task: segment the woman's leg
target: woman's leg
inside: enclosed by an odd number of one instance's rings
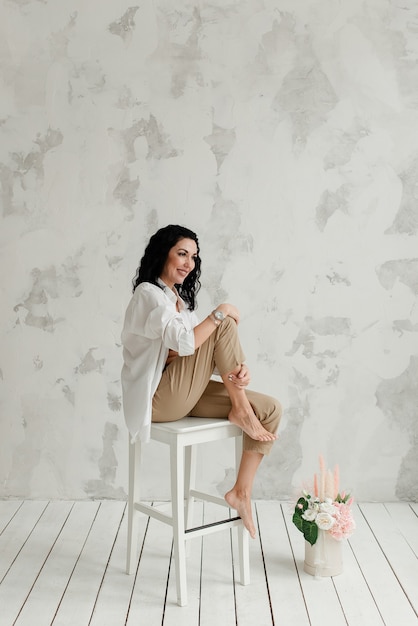
[[[225,498],[228,504],[237,511],[250,534],[254,539],[255,533],[255,528],[252,516],[251,497],[254,478],[263,456],[269,454],[274,441],[258,441],[251,438],[247,433],[243,431],[243,452],[236,481],[232,489],[225,494]],[[190,415],[205,417],[227,417],[231,412],[232,406],[230,398],[224,384],[214,381],[210,381],[204,393],[197,404],[190,410]],[[281,405],[274,397],[248,390],[245,392],[249,403],[255,414],[257,419],[267,431],[276,434],[282,414]]]
[[[236,481],[234,486],[230,491],[225,494],[225,500],[232,508],[236,509],[244,524],[253,539],[255,538],[256,532],[252,516],[252,509],[251,500],[253,481],[258,468],[263,458],[263,453],[248,450],[244,450],[242,456]]]
[[[209,338],[193,355],[186,357],[178,357],[166,368],[153,398],[153,409],[152,420],[156,422],[173,421],[187,415],[199,400],[205,391],[211,376],[216,365],[220,373],[231,401],[230,415],[224,415],[234,423],[240,426],[252,439],[264,442],[274,441],[275,435],[264,428],[257,419],[247,398],[244,390],[237,387],[228,379],[229,375],[238,372],[245,358],[239,341],[236,322],[228,317]]]
[[[274,441],[276,438],[276,434],[266,430],[257,418],[251,405],[248,399],[244,388],[237,387],[229,378],[231,374],[236,375],[239,371],[239,367],[229,372],[221,377],[231,400],[232,408],[228,415],[229,420],[240,427],[251,439],[259,441]]]
[[[255,474],[264,454],[268,454],[274,442],[281,415],[281,408],[279,402],[269,396],[238,388],[228,379],[229,375],[237,372],[245,358],[239,343],[235,321],[227,318],[211,337],[191,357],[178,357],[166,368],[153,399],[153,421],[160,422],[180,419],[186,415],[194,415],[202,417],[226,417],[243,428],[244,449],[235,486],[224,496],[229,505],[237,510],[250,534],[254,538],[255,532],[251,508],[251,494]],[[210,381],[215,365],[221,373],[224,383]]]
[[[214,417],[225,418],[229,416],[232,410],[232,402],[224,383],[210,380],[204,392],[199,399],[195,406],[192,407],[188,415],[203,417]],[[255,415],[257,420],[268,433],[276,434],[282,414],[282,408],[278,400],[271,396],[246,389],[244,393],[249,404]],[[275,440],[265,441],[259,441],[252,438],[244,431],[243,434],[243,449],[260,452],[264,455],[269,454]]]

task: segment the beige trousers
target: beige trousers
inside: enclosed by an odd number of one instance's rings
[[[223,383],[210,380],[216,366],[221,376],[232,371],[245,360],[238,336],[237,326],[233,318],[227,317],[211,336],[191,356],[175,358],[166,368],[153,398],[152,422],[174,421],[186,416],[227,418],[231,409],[231,401]],[[282,412],[280,403],[272,397],[246,389],[247,397],[256,415],[266,430],[273,433],[277,432]],[[243,448],[265,454],[270,452],[273,442],[260,442],[252,439],[244,433]]]

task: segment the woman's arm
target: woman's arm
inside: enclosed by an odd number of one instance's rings
[[[217,325],[211,315],[210,315],[194,328],[195,344],[195,349],[201,346],[216,329]],[[233,318],[238,325],[239,321],[239,310],[233,305],[224,303],[216,307],[216,310],[221,311],[225,317],[228,316]]]
[[[195,349],[201,346],[210,336],[216,329],[218,325],[211,314],[193,328],[194,336]],[[233,318],[238,325],[239,321],[239,311],[235,306],[225,303],[216,307],[216,310],[221,311],[225,317],[229,316]],[[238,386],[246,386],[249,382],[249,373],[245,363],[241,367],[241,371],[233,382]],[[168,355],[166,363],[167,366],[176,358],[180,355],[174,350],[170,349]]]

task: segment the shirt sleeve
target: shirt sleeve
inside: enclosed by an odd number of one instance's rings
[[[160,339],[166,348],[174,350],[181,356],[187,356],[193,354],[195,350],[195,346],[194,333],[192,329],[187,329],[182,317],[176,310],[174,302],[171,301],[159,287],[149,286],[152,288],[145,288],[140,291],[139,296],[135,304],[132,319],[132,325],[131,332],[142,334],[147,338],[156,340]]]
[[[192,328],[193,328],[199,324],[200,322],[200,320],[195,311],[190,311],[190,316]]]

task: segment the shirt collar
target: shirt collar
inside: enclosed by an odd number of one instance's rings
[[[178,302],[180,310],[186,307],[184,302],[179,295],[175,287],[174,286],[173,290],[168,287],[160,278],[157,278],[157,284],[162,288],[164,292],[173,303],[174,303]]]

